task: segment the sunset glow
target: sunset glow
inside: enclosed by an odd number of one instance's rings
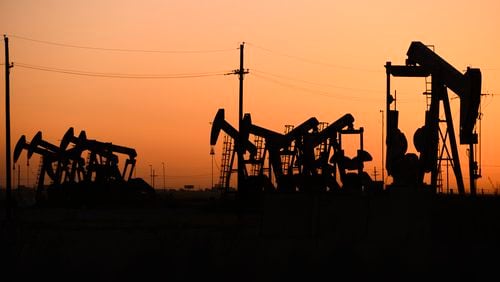
[[[228,122],[237,127],[238,103],[238,81],[236,75],[226,75],[239,67],[239,44],[245,41],[245,67],[250,70],[244,81],[244,113],[251,113],[253,123],[282,133],[286,124],[297,125],[311,117],[327,122],[334,121],[346,113],[353,114],[356,127],[365,127],[364,147],[375,159],[364,168],[373,176],[374,168],[381,170],[382,117],[380,110],[385,110],[385,63],[404,64],[408,47],[413,40],[433,45],[437,53],[463,73],[467,67],[480,68],[482,73],[481,174],[477,187],[491,193],[500,185],[500,151],[496,143],[500,136],[496,123],[499,119],[500,69],[500,38],[498,34],[500,1],[422,1],[411,3],[400,1],[167,1],[56,1],[37,1],[21,0],[0,2],[0,31],[10,39],[10,60],[15,64],[11,71],[11,106],[12,148],[23,133],[29,140],[40,130],[46,140],[57,144],[69,127],[74,127],[77,133],[84,129],[90,138],[135,148],[138,154],[137,175],[149,182],[151,168],[155,168],[156,188],[163,188],[162,162],[165,166],[166,187],[178,188],[189,183],[200,189],[211,186],[210,123],[219,108],[224,108]],[[415,130],[423,125],[426,106],[424,78],[395,78],[391,89],[397,91],[400,126],[410,142]],[[25,153],[19,162],[22,183],[34,183],[38,162],[32,161],[27,175]],[[221,146],[221,141],[215,149],[214,180],[218,181]],[[455,124],[459,121],[458,100],[450,90],[452,112]],[[459,146],[465,179],[468,180],[466,146]],[[5,132],[4,99],[1,99],[0,131]],[[5,158],[0,159],[0,182],[5,184]],[[0,152],[4,157],[5,139],[0,138]],[[0,84],[5,85],[3,64]],[[416,151],[411,142],[410,151]]]

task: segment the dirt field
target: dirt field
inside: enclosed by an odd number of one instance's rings
[[[268,194],[252,201],[242,201],[231,195],[223,199],[215,192],[160,192],[157,200],[148,205],[122,207],[118,205],[106,207],[57,208],[29,206],[15,208],[13,221],[7,221],[2,209],[0,242],[1,264],[14,280],[36,276],[74,280],[103,280],[110,281],[137,280],[189,281],[203,279],[230,281],[316,281],[325,276],[339,281],[380,278],[386,280],[420,280],[432,277],[450,280],[478,280],[494,274],[499,264],[500,236],[500,200],[496,198],[469,199],[429,197],[402,194],[396,195],[361,196],[322,194]]]

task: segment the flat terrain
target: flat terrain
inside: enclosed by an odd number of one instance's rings
[[[158,193],[157,199],[138,205],[116,205],[72,208],[66,207],[38,207],[29,205],[30,201],[19,202],[12,221],[7,221],[2,209],[0,241],[1,264],[15,280],[34,277],[47,277],[52,279],[121,281],[130,279],[141,281],[153,280],[182,281],[202,279],[232,281],[272,281],[295,280],[314,281],[326,276],[339,281],[380,278],[386,280],[419,280],[433,278],[462,281],[479,280],[495,274],[500,262],[500,199],[495,197],[469,198],[447,197],[406,193],[371,195],[307,194],[265,194],[250,200],[242,200],[231,194],[224,197],[214,192],[167,191]]]

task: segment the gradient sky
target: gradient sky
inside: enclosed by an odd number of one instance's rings
[[[245,80],[244,111],[251,113],[255,124],[281,132],[286,124],[296,125],[313,116],[321,121],[332,122],[346,113],[354,114],[356,127],[365,127],[365,148],[375,159],[365,167],[370,172],[381,167],[381,110],[385,108],[385,61],[403,65],[411,40],[435,46],[435,51],[462,72],[469,66],[481,68],[483,78],[482,93],[495,94],[483,97],[482,146],[482,175],[477,186],[487,189],[500,184],[499,148],[495,144],[500,136],[495,126],[499,118],[500,70],[499,1],[237,1],[233,0],[189,1],[142,1],[120,0],[54,1],[17,0],[0,2],[0,32],[10,35],[10,60],[21,65],[12,69],[11,87],[12,147],[23,133],[29,140],[40,129],[45,139],[57,144],[69,127],[74,127],[76,131],[85,130],[89,138],[135,148],[138,153],[137,176],[149,180],[150,164],[161,176],[162,162],[166,165],[167,187],[178,187],[190,183],[198,187],[209,187],[211,182],[211,161],[209,140],[210,124],[218,108],[226,108],[226,119],[236,127],[238,110],[238,81],[236,76],[216,76],[176,79],[131,79],[79,76],[22,68],[21,64],[103,73],[144,74],[226,73],[239,67],[239,43],[245,40],[245,67],[251,69]],[[393,88],[397,90],[402,129],[410,141],[415,130],[424,123],[425,98],[420,94],[425,90],[424,78],[393,78]],[[19,37],[74,45],[118,49],[197,51],[222,50],[218,52],[180,53],[124,52],[62,47],[25,40]],[[467,180],[465,147],[460,146],[462,167]],[[1,132],[5,132],[4,99],[1,99]],[[452,99],[453,115],[458,122],[458,99]],[[30,179],[34,181],[38,163],[32,161]],[[0,160],[1,177],[4,184],[5,158]],[[219,164],[221,148],[217,145],[215,160]],[[21,158],[23,182],[26,177],[24,162]],[[164,186],[160,176],[156,181],[156,188]],[[0,138],[2,156],[5,149],[4,140]],[[0,83],[4,84],[4,72],[2,67]],[[217,164],[213,173],[218,180]]]

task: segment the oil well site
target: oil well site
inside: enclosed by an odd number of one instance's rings
[[[362,279],[409,280],[435,279],[474,281],[498,276],[500,241],[500,198],[495,194],[483,194],[475,181],[480,177],[478,122],[480,115],[482,77],[480,68],[468,68],[463,73],[422,42],[415,41],[410,44],[403,64],[385,63],[386,85],[385,96],[384,165],[391,182],[373,178],[366,170],[373,157],[365,148],[365,129],[347,109],[342,113],[334,113],[330,122],[321,122],[314,116],[298,124],[286,125],[282,132],[273,131],[264,124],[254,124],[251,113],[244,113],[240,102],[238,125],[226,121],[226,109],[215,109],[209,137],[210,146],[222,145],[220,172],[217,185],[206,191],[157,191],[146,181],[133,175],[139,155],[131,144],[118,144],[92,136],[91,129],[77,133],[71,126],[60,140],[45,140],[41,130],[30,140],[24,135],[17,137],[12,156],[13,166],[23,154],[29,159],[35,155],[41,158],[35,188],[2,191],[0,247],[1,264],[11,277],[72,277],[105,279],[109,281],[132,279],[148,280],[158,277],[168,280],[204,279],[246,281],[311,280],[357,281]],[[391,80],[403,78],[425,78],[427,107],[423,112],[425,123],[413,132],[403,132],[399,126],[398,100],[391,88]],[[458,97],[460,105],[459,116],[452,116],[449,100]],[[235,72],[242,84],[246,71],[242,64]],[[348,155],[345,146],[355,146],[355,155]],[[460,158],[459,149],[467,148],[467,159]],[[410,141],[419,153],[407,152]]]

